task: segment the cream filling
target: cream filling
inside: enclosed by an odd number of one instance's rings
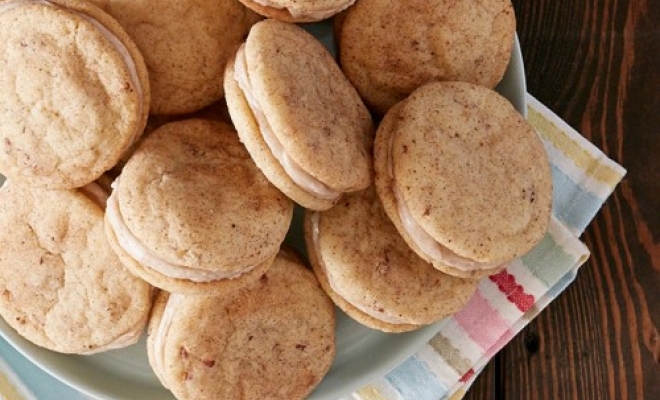
[[[162,377],[164,371],[165,361],[165,341],[170,329],[175,313],[185,297],[183,295],[171,293],[168,298],[168,300],[156,332],[154,338],[152,351],[155,367],[156,374]]]
[[[388,171],[392,182],[392,186],[397,206],[398,214],[404,229],[413,242],[422,252],[426,257],[434,261],[466,272],[476,270],[493,268],[502,264],[498,262],[480,262],[463,257],[437,242],[415,221],[410,212],[400,191],[399,191],[394,178],[392,153],[393,139],[394,135],[390,135],[388,151]]]
[[[166,261],[151,251],[130,231],[122,217],[119,208],[116,191],[108,198],[106,213],[108,221],[116,236],[118,242],[122,249],[143,266],[154,270],[166,276],[176,279],[184,279],[199,283],[215,281],[223,279],[233,279],[253,269],[253,266],[237,271],[228,272],[224,271],[210,271],[192,268]]]
[[[251,110],[254,115],[264,140],[270,151],[280,164],[288,176],[299,186],[304,190],[313,195],[320,198],[330,200],[334,200],[340,197],[342,193],[332,189],[309,174],[293,161],[290,156],[286,153],[282,144],[274,134],[270,125],[258,102],[252,93],[252,87],[249,80],[247,70],[247,64],[244,49],[244,44],[239,49],[236,55],[234,78],[242,91]]]
[[[391,313],[381,312],[374,308],[355,303],[346,298],[346,293],[339,284],[338,286],[327,271],[326,265],[322,258],[319,242],[319,223],[320,215],[318,212],[314,212],[311,217],[312,229],[312,241],[319,265],[325,274],[330,286],[335,293],[354,307],[371,317],[390,324],[415,324],[397,315],[392,315]]]
[[[295,18],[299,18],[304,17],[317,20],[325,19],[337,14],[354,4],[356,0],[352,0],[342,6],[317,10],[305,10],[292,6],[283,7],[280,5],[274,4],[267,0],[252,0],[256,3],[266,7],[281,9],[285,9]]]
[[[93,182],[86,185],[78,189],[83,193],[83,194],[92,200],[98,205],[105,210],[109,195],[101,186]]]
[[[129,51],[119,38],[99,22],[90,16],[72,9],[69,9],[44,0],[18,0],[0,4],[0,13],[27,4],[40,4],[52,7],[62,8],[84,19],[89,22],[111,43],[114,48],[120,55],[129,72],[132,86],[135,88],[138,98],[138,113],[142,119],[143,111],[144,95],[138,74],[136,65],[134,60],[131,56]],[[124,153],[135,141],[141,134],[139,127],[132,133],[131,139],[121,152]]]

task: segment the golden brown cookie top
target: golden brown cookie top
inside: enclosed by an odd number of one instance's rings
[[[165,261],[188,267],[210,270],[233,270],[257,265],[276,253],[290,223],[293,207],[291,201],[275,188],[256,167],[231,127],[221,122],[193,119],[163,125],[146,138],[125,166],[115,189],[122,217],[129,230],[148,248]]]
[[[370,115],[355,90],[346,79],[329,53],[314,37],[297,26],[267,19],[255,25],[248,36],[245,51],[248,73],[254,96],[260,104],[273,132],[291,159],[309,174],[329,187],[340,192],[352,191],[367,187],[371,181],[371,156],[367,147],[373,135],[373,126]]]
[[[513,44],[516,25],[514,11],[510,0],[473,0],[461,1],[439,0],[360,0],[346,12],[340,35],[340,58],[343,70],[365,100],[373,109],[382,114],[397,102],[402,100],[424,83],[437,80],[456,80],[473,82],[493,88],[502,78],[509,62]]]
[[[551,213],[552,197],[552,180],[548,158],[542,143],[533,129],[505,98],[485,87],[459,82],[440,82],[427,85],[417,90],[401,104],[391,137],[391,159],[394,182],[413,218],[435,241],[462,257],[481,262],[505,262],[521,256],[531,249],[546,233]]]
[[[123,345],[134,343],[142,332],[151,304],[151,287],[126,271],[106,241],[103,226],[103,211],[95,202],[76,190],[52,191],[26,187],[11,183],[0,190],[0,224],[11,229],[0,229],[0,315],[20,334],[37,345],[62,353],[83,353],[98,351],[135,330],[138,334]]]
[[[125,149],[142,133],[148,112],[149,90],[144,63],[136,47],[116,21],[99,9],[87,2],[70,0],[43,2],[18,0],[0,2],[0,49],[3,65],[0,71],[0,86],[12,90],[3,90],[0,97],[0,169],[5,175],[30,185],[54,188],[80,187],[92,181],[115,164]]]
[[[335,320],[333,304],[321,289],[313,274],[300,264],[279,256],[267,273],[259,280],[248,287],[224,296],[170,296],[166,304],[161,298],[154,310],[154,316],[150,322],[148,346],[150,363],[163,383],[178,397],[201,399],[304,399],[321,380],[331,365],[335,349]]]
[[[148,67],[152,92],[151,113],[156,114],[184,114],[199,110],[221,99],[223,95],[222,75],[227,61],[247,35],[251,26],[261,18],[235,0],[205,0],[201,1],[145,0],[124,1],[118,0],[91,0],[119,21],[135,41],[143,54]]]

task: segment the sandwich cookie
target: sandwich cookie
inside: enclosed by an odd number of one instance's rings
[[[371,181],[371,144],[373,140],[373,124],[368,111],[327,50],[311,35],[295,25],[271,20],[266,20],[254,25],[246,42],[238,51],[234,60],[229,63],[225,75],[225,88],[229,111],[239,135],[255,162],[272,183],[292,199],[304,207],[316,210],[328,209],[338,201],[344,193],[360,190],[369,186]]]
[[[314,22],[330,18],[353,5],[356,0],[240,0],[245,6],[264,16],[285,22],[293,23]]]
[[[547,154],[535,131],[504,97],[485,87],[463,82],[437,82],[423,86],[388,112],[378,129],[374,152],[377,190],[386,212],[410,247],[421,257],[443,272],[461,277],[478,278],[497,272],[507,263],[525,254],[540,241],[547,232],[552,206],[552,178]]]
[[[142,57],[135,45],[117,21],[95,6],[85,1],[75,0],[0,0],[0,87],[12,89],[0,92],[0,172],[16,182],[32,186],[51,188],[77,188],[93,181],[116,164],[123,153],[141,134],[145,126],[149,110],[150,94],[147,70]]]
[[[421,85],[433,81],[466,81],[494,88],[503,77],[509,63],[514,42],[516,22],[511,0],[361,0],[347,11],[340,28],[339,52],[341,65],[347,77],[355,86],[367,104],[375,111],[382,115],[392,106],[406,97]]]
[[[92,0],[120,22],[133,39],[142,53],[148,68],[152,93],[150,110],[152,114],[174,115],[192,113],[220,100],[224,95],[222,79],[226,63],[246,37],[251,26],[262,18],[235,0]]]
[[[271,265],[286,234],[292,218],[293,203],[269,183],[253,162],[232,128],[221,122],[193,119],[163,125],[145,139],[125,166],[115,183],[113,192],[109,199],[106,217],[106,231],[111,245],[127,268],[153,285],[168,291],[194,294],[221,293],[231,291],[259,278]]]
[[[272,267],[258,280],[243,288],[222,296],[190,296],[161,292],[156,301],[150,321],[147,348],[150,364],[161,382],[179,399],[213,400],[220,399],[244,399],[293,400],[306,398],[327,372],[333,360],[335,351],[335,323],[334,306],[321,289],[313,274],[297,261],[286,255],[277,257]]]
[[[78,190],[48,190],[23,186],[13,182],[0,189],[0,222],[5,229],[0,230],[0,313],[6,322],[22,336],[37,345],[60,353],[91,354],[127,346],[137,342],[144,330],[150,310],[152,288],[145,282],[126,271],[108,244],[104,232],[102,207]]]
[[[321,285],[337,306],[354,319],[371,328],[387,332],[400,332],[409,331],[437,321],[456,312],[464,306],[477,288],[478,281],[459,278],[441,272],[415,254],[401,237],[383,209],[374,189],[370,188],[364,191],[347,195],[336,207],[324,212],[307,211],[305,221],[305,239],[312,267]]]

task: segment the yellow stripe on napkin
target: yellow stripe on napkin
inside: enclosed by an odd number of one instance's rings
[[[6,375],[0,372],[0,398],[3,400],[25,400],[24,398],[17,390]]]
[[[621,173],[604,164],[583,146],[579,143],[568,136],[568,134],[546,118],[544,114],[531,106],[528,106],[528,121],[536,128],[538,133],[543,136],[548,140],[559,150],[571,159],[586,175],[607,185],[613,188],[621,181]]]
[[[451,397],[446,400],[461,400],[465,396],[467,392],[466,391],[462,389],[458,389]]]
[[[359,394],[361,400],[387,400],[379,394],[378,390],[375,387],[371,386],[366,386],[356,392]]]

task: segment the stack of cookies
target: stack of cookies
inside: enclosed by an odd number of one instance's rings
[[[506,71],[516,32],[511,0],[330,0],[316,1],[284,0],[0,0],[0,82],[5,90],[0,97],[0,171],[7,179],[0,193],[0,314],[17,332],[35,344],[62,353],[90,354],[134,344],[148,326],[147,354],[155,375],[178,399],[304,399],[329,371],[335,352],[335,305],[364,326],[386,332],[406,332],[435,322],[462,309],[476,289],[479,279],[498,271],[538,243],[547,230],[553,200],[548,158],[536,134],[509,102],[493,90]],[[339,63],[316,38],[294,23],[320,21],[334,17]],[[303,208],[307,260],[282,245],[291,227],[294,207]]]

